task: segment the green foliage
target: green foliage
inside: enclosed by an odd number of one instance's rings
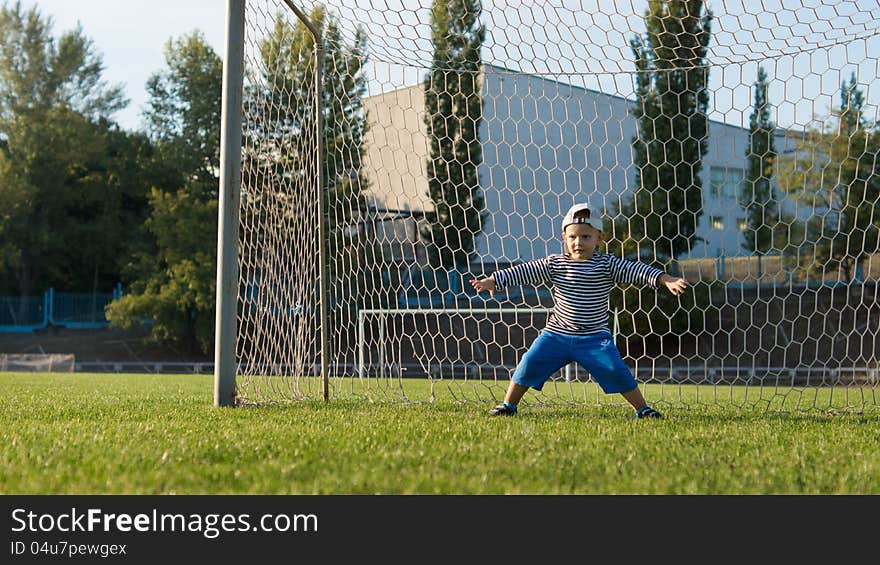
[[[711,33],[712,11],[702,14],[704,3],[700,0],[651,1],[645,14],[646,36],[633,38],[631,42],[637,71],[636,100],[630,109],[638,124],[639,133],[632,140],[636,173],[636,184],[630,199],[624,199],[613,215],[613,237],[608,240],[608,251],[616,255],[666,269],[671,275],[675,257],[689,253],[696,239],[696,231],[702,212],[702,184],[699,176],[708,144],[708,67],[706,59]],[[699,309],[705,300],[698,286],[693,286],[680,300],[661,289],[622,288],[612,292],[611,306],[621,309],[624,335],[659,336],[701,332],[704,309]]]
[[[102,81],[103,63],[89,39],[78,29],[53,38],[50,23],[34,8],[24,13],[19,3],[0,7],[0,34],[4,39],[0,48],[0,199],[3,203],[0,219],[0,293],[35,294],[53,286],[73,291],[98,291],[117,283],[126,255],[136,244],[136,233],[129,228],[143,219],[147,188],[140,174],[139,161],[146,140],[119,130],[108,116],[127,104],[120,86],[109,87]]]
[[[150,215],[143,226],[149,243],[138,250],[125,272],[130,289],[124,298],[108,306],[105,314],[113,327],[128,327],[150,320],[153,339],[159,341],[180,344],[191,352],[206,353],[213,345],[216,275],[216,250],[222,61],[205,42],[201,34],[197,32],[167,43],[165,54],[167,69],[152,76],[147,87],[151,96],[148,113],[149,133],[157,150],[151,161],[156,182],[149,196]]]
[[[207,43],[202,32],[196,31],[177,39],[170,39],[165,46],[165,61],[167,69],[152,75],[147,82],[147,89],[150,99],[144,116],[150,138],[155,142],[160,159],[178,175],[177,186],[182,186],[202,198],[216,198],[218,187],[221,108],[222,61]]]
[[[753,110],[750,116],[750,143],[746,152],[747,170],[743,192],[740,196],[740,204],[746,212],[748,228],[744,233],[745,241],[742,248],[747,252],[762,255],[785,246],[785,242],[780,240],[780,211],[772,181],[777,156],[774,133],[776,128],[770,114],[771,106],[767,97],[768,86],[766,73],[760,65],[755,85]]]
[[[246,148],[243,167],[253,174],[243,191],[243,223],[248,226],[248,239],[271,245],[278,222],[301,221],[302,211],[314,209],[318,190],[324,190],[324,208],[321,212],[327,235],[326,244],[332,326],[343,334],[354,329],[359,308],[386,305],[387,299],[380,296],[382,261],[378,245],[363,229],[363,217],[367,209],[365,193],[369,185],[363,166],[368,117],[362,101],[366,91],[366,35],[361,28],[356,29],[351,43],[345,40],[335,15],[318,3],[308,17],[321,36],[322,44],[321,136],[324,146],[324,159],[319,163],[315,160],[317,141],[315,41],[307,26],[299,20],[292,28],[287,18],[278,17],[272,31],[259,47],[261,80],[251,82],[245,92],[245,116],[260,116],[260,120],[245,124],[243,142]],[[263,270],[276,269],[285,272],[302,271],[304,257],[291,257],[278,252],[283,259],[300,265],[247,265],[252,271],[244,274],[248,280],[266,280],[275,278]],[[304,239],[315,236],[306,246],[317,250],[317,232],[310,229],[288,235],[302,245]],[[317,178],[318,167],[323,168],[325,183],[323,187],[309,181]],[[316,269],[310,276],[314,282],[320,276]],[[279,285],[292,284],[296,281],[278,281]],[[273,251],[264,249],[254,253],[269,254]],[[296,297],[308,302],[312,297]]]
[[[324,148],[327,197],[325,216],[334,239],[338,232],[348,226],[365,205],[364,195],[368,182],[362,167],[365,134],[367,130],[366,114],[362,104],[367,82],[362,70],[366,62],[366,37],[362,29],[357,29],[352,45],[346,45],[334,14],[329,14],[322,5],[317,5],[310,14],[310,20],[321,33],[324,48],[322,65],[324,82],[321,94]],[[306,25],[299,21],[292,30],[284,18],[279,18],[272,33],[260,47],[264,81],[259,85],[249,85],[245,103],[252,107],[250,113],[272,117],[263,124],[245,124],[246,145],[257,146],[268,143],[280,144],[277,156],[262,155],[245,157],[266,160],[261,166],[265,174],[275,176],[278,181],[283,174],[294,175],[314,169],[312,150],[315,146],[315,87],[314,40]]]
[[[201,202],[184,190],[172,194],[153,188],[150,199],[152,213],[146,224],[149,233],[156,239],[157,254],[140,254],[140,271],[148,275],[133,281],[130,293],[107,305],[106,316],[114,327],[128,328],[147,321],[151,323],[152,335],[156,340],[181,343],[191,351],[209,351],[213,343],[216,266],[216,240],[217,200]],[[206,231],[195,230],[193,226],[199,226]]]
[[[820,276],[840,270],[847,281],[853,279],[856,267],[870,255],[880,250],[880,126],[865,122],[862,109],[864,98],[852,75],[849,84],[842,84],[841,107],[822,123],[810,128],[796,141],[794,153],[780,159],[780,187],[793,197],[816,211],[803,228],[805,244],[798,257],[798,266],[811,274]]]
[[[429,158],[427,162],[428,194],[435,208],[425,213],[426,224],[421,236],[428,245],[429,257],[434,266],[446,267],[467,266],[485,218],[484,199],[479,186],[478,167],[482,161],[482,149],[479,138],[479,128],[482,120],[481,75],[481,50],[486,28],[479,23],[481,4],[474,0],[434,0],[431,13],[431,24],[434,53],[430,72],[425,84],[425,121],[429,146]]]
[[[718,331],[720,322],[719,305],[726,301],[724,286],[721,281],[706,282],[698,281],[690,284],[687,292],[677,297],[666,291],[647,287],[626,286],[613,288],[609,297],[609,308],[617,313],[618,332],[619,338],[631,344],[643,343],[663,339],[668,342],[681,340],[693,342],[704,331]]]
[[[611,243],[612,248],[623,256],[661,265],[669,260],[688,253],[692,249],[702,211],[702,184],[699,176],[708,144],[708,81],[707,48],[710,40],[712,12],[702,15],[704,0],[651,0],[645,15],[646,35],[633,37],[631,44],[636,66],[636,101],[631,107],[631,113],[638,123],[639,133],[633,138],[634,164],[636,168],[636,184],[630,199],[624,200],[615,214],[614,234],[621,234],[621,239]]]
[[[26,110],[39,114],[54,108],[69,108],[91,120],[106,117],[127,105],[121,86],[107,86],[102,80],[103,66],[102,56],[95,52],[92,41],[85,36],[80,28],[64,33],[56,40],[52,35],[51,20],[43,17],[36,7],[24,12],[19,2],[11,6],[4,2],[0,7],[0,34],[3,38],[0,48],[0,117],[5,120]]]

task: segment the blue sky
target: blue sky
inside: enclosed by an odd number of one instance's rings
[[[141,108],[147,101],[145,85],[150,75],[164,69],[164,48],[167,40],[200,30],[214,50],[222,57],[225,45],[226,0],[20,0],[24,8],[36,6],[43,15],[51,17],[54,23],[53,32],[56,37],[80,24],[86,36],[93,40],[96,50],[102,54],[105,66],[105,79],[112,84],[124,84],[130,102],[129,107],[114,116],[125,129],[137,129],[140,125]]]
[[[712,31],[716,63],[730,63],[711,70],[712,118],[736,125],[746,125],[751,101],[751,85],[759,64],[763,64],[771,77],[770,100],[776,105],[778,125],[804,125],[816,114],[824,114],[838,102],[840,83],[856,70],[867,96],[870,118],[877,118],[880,35],[880,0],[713,0],[708,3],[717,16]],[[555,75],[566,68],[576,72],[571,76],[580,85],[627,97],[632,93],[631,56],[627,43],[635,31],[641,31],[645,0],[547,0],[543,3],[514,0],[483,0],[488,31],[483,60],[518,70]],[[37,6],[43,15],[53,18],[55,36],[80,25],[103,57],[107,82],[124,85],[130,106],[115,116],[124,128],[138,129],[146,98],[145,85],[150,75],[164,68],[163,48],[168,40],[199,30],[221,58],[225,48],[226,0],[20,0],[24,7]],[[417,67],[430,59],[426,9],[431,0],[326,0],[342,17],[343,28],[352,28],[354,21],[373,20],[368,25],[370,61],[376,76],[388,76],[387,68],[414,64],[404,78],[371,81],[371,93],[414,82],[424,73]],[[847,33],[858,39],[848,46],[837,44]],[[616,8],[629,16],[607,16]],[[310,7],[311,0],[302,0],[297,4]],[[812,49],[818,42],[827,48]],[[759,8],[759,15],[747,14]]]

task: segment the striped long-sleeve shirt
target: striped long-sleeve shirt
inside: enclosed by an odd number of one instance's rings
[[[552,285],[553,311],[547,319],[546,329],[556,332],[571,335],[585,335],[609,329],[609,293],[614,283],[627,283],[657,286],[659,277],[664,274],[663,270],[638,262],[629,261],[606,253],[597,252],[588,261],[576,261],[564,254],[557,254],[497,271],[493,274],[497,290],[503,290],[511,286],[548,284]]]

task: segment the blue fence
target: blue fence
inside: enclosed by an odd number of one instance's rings
[[[53,326],[77,329],[99,328],[108,325],[104,310],[107,304],[122,297],[121,282],[113,289],[112,293],[62,293],[50,288],[40,297],[0,296],[0,332],[31,332]]]

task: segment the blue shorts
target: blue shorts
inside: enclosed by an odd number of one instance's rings
[[[540,391],[547,380],[560,369],[572,362],[578,362],[600,386],[606,394],[627,392],[636,388],[637,383],[630,369],[625,365],[610,332],[600,332],[584,336],[571,336],[549,331],[545,329],[538,336],[521,359],[512,377],[514,382]]]

